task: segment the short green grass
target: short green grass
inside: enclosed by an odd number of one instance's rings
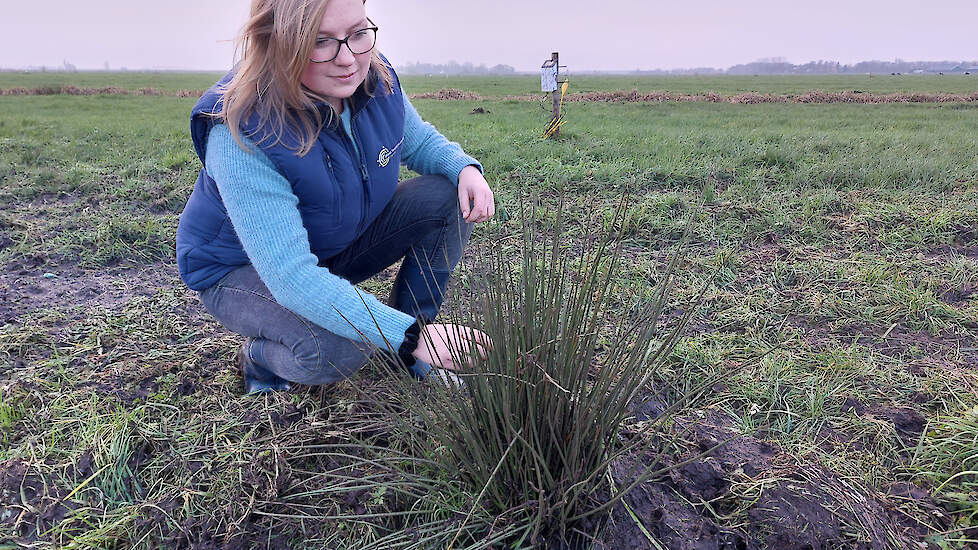
[[[698,407],[728,414],[738,426],[776,444],[781,457],[824,466],[884,494],[895,481],[914,481],[945,503],[956,531],[932,534],[933,543],[963,548],[976,518],[973,410],[978,402],[978,138],[978,108],[968,104],[900,105],[571,104],[559,141],[539,139],[549,113],[532,102],[415,100],[421,114],[484,163],[505,227],[514,229],[520,196],[540,194],[545,217],[563,191],[571,220],[606,216],[626,196],[623,286],[640,296],[660,277],[665,262],[687,228],[691,234],[672,307],[682,307],[711,276],[711,287],[652,391],[668,399],[722,371],[738,358],[772,351],[759,363],[746,366]],[[197,542],[239,540],[243,533],[260,531],[310,547],[357,547],[379,540],[394,521],[344,517],[344,499],[363,488],[316,484],[346,464],[315,452],[314,445],[352,445],[381,438],[350,384],[320,395],[319,391],[245,398],[230,364],[237,339],[213,323],[175,276],[173,249],[177,218],[199,169],[187,133],[190,98],[122,96],[0,98],[0,300],[0,427],[0,463],[25,465],[28,486],[42,475],[47,495],[70,507],[60,523],[36,519],[43,510],[27,511],[52,548],[74,542],[78,547],[160,546],[182,529]],[[595,89],[801,93],[817,87],[874,91],[974,91],[966,77],[874,77],[593,79]],[[534,92],[533,78],[493,80],[409,77],[404,86],[413,92],[459,87],[490,97]],[[77,74],[63,84],[181,89],[205,88],[216,75],[148,75],[159,82]],[[763,481],[733,487],[724,524],[739,525]],[[928,423],[921,432],[901,433],[889,417],[909,407]],[[50,85],[62,75],[1,75],[0,87]],[[364,511],[381,515],[394,501],[373,484]],[[477,228],[468,262],[477,266],[479,248],[491,245]],[[0,540],[14,533],[10,517],[0,517]],[[468,510],[473,504],[460,492],[452,509]],[[390,284],[381,278],[366,287],[382,294]],[[72,293],[99,283],[99,294]],[[590,81],[582,77],[571,84],[583,92]],[[364,376],[355,385],[382,384]],[[310,524],[310,505],[322,519]],[[468,114],[479,105],[491,114]]]
[[[763,76],[641,76],[619,75],[578,75],[571,71],[567,76],[570,81],[570,92],[614,91],[618,90],[659,91],[687,94],[717,93],[731,95],[749,92],[776,94],[799,94],[814,90],[829,92],[860,91],[879,94],[909,92],[967,94],[978,92],[978,75],[859,75]],[[98,88],[112,86],[130,90],[145,88],[154,88],[168,92],[206,89],[220,77],[221,73],[119,72],[81,72],[73,73],[0,71],[0,88],[77,86]],[[540,90],[539,76],[530,75],[509,76],[405,75],[401,79],[408,93],[432,92],[445,88],[452,88],[475,92],[483,96],[497,98],[504,96],[534,94]]]

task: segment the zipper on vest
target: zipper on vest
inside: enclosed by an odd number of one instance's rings
[[[359,152],[360,165],[360,169],[362,181],[363,197],[361,212],[361,219],[358,227],[357,234],[362,234],[365,228],[367,217],[369,213],[369,205],[370,197],[368,171],[367,171],[365,158],[364,145],[361,139],[361,145],[353,148]],[[352,140],[357,138],[356,118],[360,111],[351,114],[351,129],[352,135],[348,137]]]

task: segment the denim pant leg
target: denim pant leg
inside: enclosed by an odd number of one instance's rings
[[[342,252],[324,263],[332,272],[356,283],[376,274],[402,258],[404,259],[396,278],[389,302],[392,307],[430,323],[435,317],[443,301],[449,278],[460,260],[472,231],[472,224],[464,221],[459,207],[457,186],[442,176],[425,175],[401,182],[391,201],[365,232]]]
[[[273,374],[287,381],[310,385],[332,383],[348,377],[365,364],[374,350],[367,344],[350,340],[325,330],[278,304],[250,264],[234,270],[213,286],[201,292],[200,297],[206,309],[226,328],[241,335],[255,339],[250,351],[254,360]]]

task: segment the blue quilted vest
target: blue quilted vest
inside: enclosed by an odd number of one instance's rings
[[[397,188],[400,160],[400,147],[404,133],[404,111],[400,88],[396,75],[392,93],[372,73],[374,93],[372,98],[361,88],[350,98],[352,128],[359,150],[359,155],[338,119],[323,128],[310,152],[301,157],[296,154],[297,135],[287,130],[280,143],[272,145],[272,139],[261,143],[260,121],[254,116],[242,125],[243,134],[254,140],[280,173],[289,181],[296,196],[302,221],[309,235],[310,247],[321,263],[342,251],[365,231],[389,202]],[[181,278],[191,289],[202,290],[211,286],[232,270],[250,262],[232,226],[214,180],[202,168],[179,222],[176,243],[177,261]],[[203,95],[191,112],[191,132],[196,153],[204,165],[208,131],[221,120],[207,115],[221,110],[220,87],[233,77],[233,70]],[[327,121],[331,109],[324,103],[318,107]]]

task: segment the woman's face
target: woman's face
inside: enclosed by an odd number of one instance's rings
[[[337,57],[331,61],[319,63],[309,62],[301,76],[301,83],[309,89],[327,98],[330,105],[338,112],[342,109],[342,100],[351,96],[366,78],[370,66],[371,51],[354,55],[346,45],[341,45]],[[371,26],[366,17],[363,0],[329,0],[319,28],[319,37],[343,39],[355,31]]]

